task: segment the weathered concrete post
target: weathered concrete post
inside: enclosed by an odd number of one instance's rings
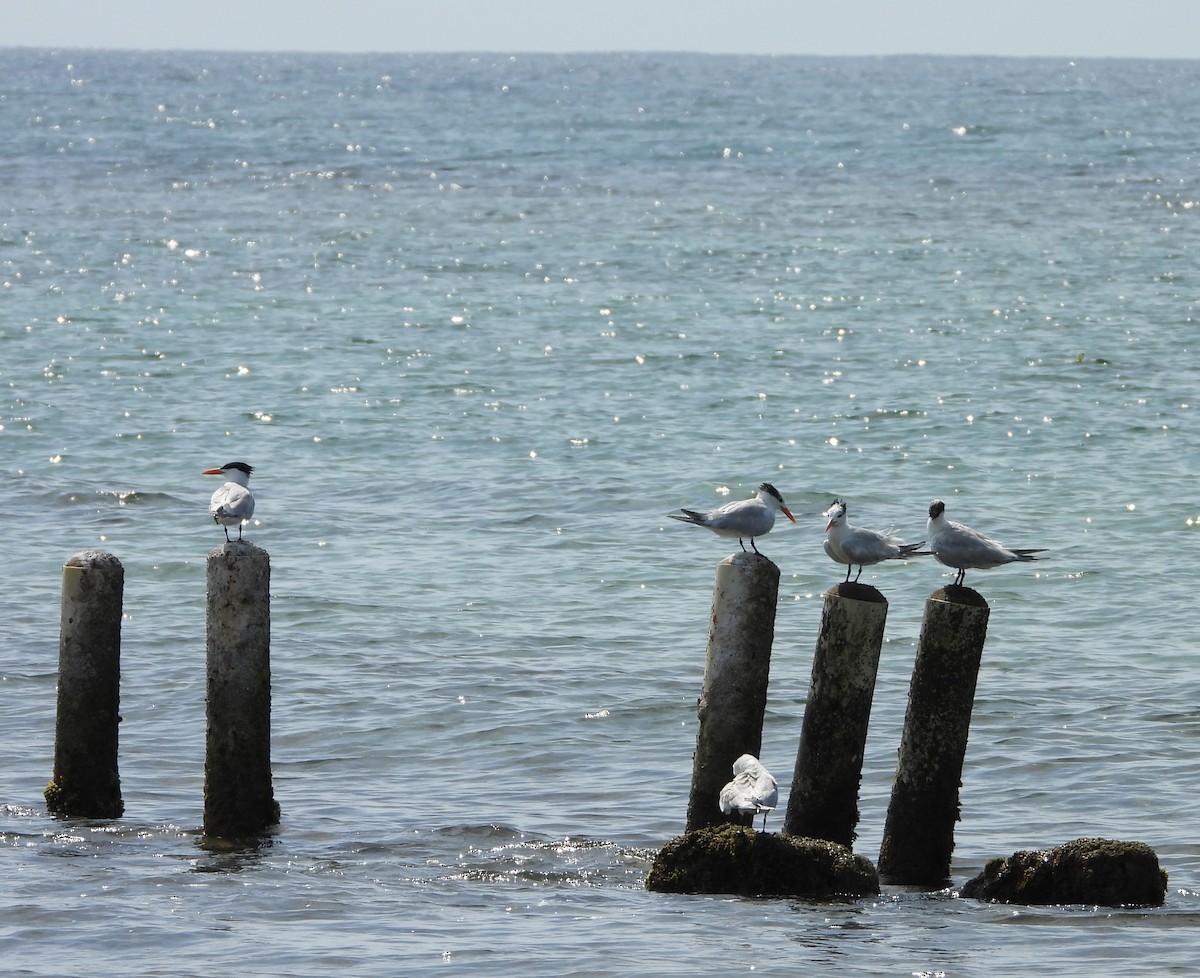
[[[955,822],[959,819],[959,791],[977,679],[990,609],[981,595],[967,587],[950,585],[933,593],[927,600],[922,629],[918,643],[895,779],[888,809],[878,866],[881,880],[887,883],[942,887],[949,881]]]
[[[72,555],[63,566],[55,752],[52,777],[44,792],[49,812],[70,817],[119,818],[124,812],[118,769],[120,646],[124,572],[120,559],[104,551],[86,550]]]
[[[210,553],[207,562],[207,721],[203,827],[205,835],[226,838],[253,837],[279,821],[279,808],[273,797],[270,757],[270,679],[269,554],[247,541],[228,542]]]
[[[888,608],[884,595],[870,585],[846,582],[837,584],[826,593],[784,828],[784,834],[832,841],[851,848],[859,818],[858,797],[866,739]]]
[[[717,564],[703,686],[698,706],[699,724],[687,818],[687,831],[732,821],[749,824],[753,815],[724,815],[718,806],[721,788],[732,779],[732,764],[743,752],[757,756],[760,751],[780,576],[779,568],[763,555],[738,552]]]

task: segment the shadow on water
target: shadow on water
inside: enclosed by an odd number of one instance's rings
[[[261,836],[239,839],[228,839],[199,835],[194,845],[204,854],[194,864],[191,871],[195,873],[237,873],[258,868],[271,854],[276,845],[274,834],[268,833]]]

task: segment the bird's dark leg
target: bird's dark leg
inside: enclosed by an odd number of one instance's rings
[[[751,539],[751,544],[753,549],[755,553],[761,555],[759,551],[758,552],[754,540],[753,536]]]
[[[853,564],[847,564],[847,570],[845,579],[843,583],[850,583],[850,574],[853,568]]]
[[[242,533],[243,525],[240,521],[238,527],[239,525],[238,541],[241,542],[242,538]]]
[[[223,525],[222,527],[224,531],[226,540],[228,542],[230,542],[230,540],[227,527]]]
[[[863,569],[863,565],[859,565],[858,575],[857,573],[855,577],[854,583],[858,583],[860,577]]]
[[[739,544],[743,552],[747,552],[743,542],[741,538],[739,538]],[[752,539],[752,543],[753,545],[753,541]]]
[[[965,568],[959,568],[954,583],[955,586],[962,586],[965,579]]]

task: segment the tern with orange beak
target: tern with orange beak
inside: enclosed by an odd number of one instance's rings
[[[227,463],[219,468],[206,470],[201,474],[224,476],[226,482],[212,494],[209,511],[213,521],[224,528],[226,540],[230,540],[228,528],[236,525],[238,529],[238,540],[242,540],[242,525],[252,517],[255,506],[254,497],[248,486],[253,467],[244,462],[237,461]]]
[[[754,498],[731,502],[705,513],[687,509],[667,515],[683,522],[708,528],[721,537],[736,538],[745,552],[743,539],[748,538],[755,553],[759,553],[754,542],[755,538],[767,534],[774,526],[777,512],[782,512],[792,523],[796,522],[778,490],[771,483],[762,483]]]

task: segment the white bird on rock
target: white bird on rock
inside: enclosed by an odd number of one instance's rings
[[[776,806],[778,801],[778,790],[776,780],[757,758],[749,754],[742,754],[733,765],[734,778],[722,788],[719,798],[721,812],[728,815],[733,812],[758,814],[763,813],[764,817],[763,828],[765,832],[766,814]]]
[[[828,518],[825,533],[824,549],[827,555],[835,561],[847,565],[846,582],[850,581],[850,572],[856,564],[860,568],[854,582],[859,580],[864,566],[878,563],[888,559],[905,559],[919,552],[924,543],[905,544],[892,533],[852,526],[847,521],[847,504],[838,498],[823,515]]]
[[[209,508],[209,512],[213,520],[224,528],[226,539],[229,543],[228,527],[238,525],[238,540],[242,540],[242,525],[252,517],[255,505],[254,497],[248,486],[253,467],[244,462],[237,461],[227,463],[219,468],[206,470],[201,474],[224,476],[227,481],[212,494]]]
[[[945,518],[945,502],[936,498],[930,505],[927,529],[927,547],[943,565],[958,570],[953,585],[962,586],[966,569],[987,569],[1016,561],[1033,561],[1038,559],[1034,554],[1044,552],[1045,548],[1011,549],[960,523]]]
[[[719,536],[738,539],[743,551],[747,550],[742,540],[749,537],[754,552],[759,553],[753,540],[768,533],[773,528],[777,513],[781,512],[795,524],[795,519],[777,489],[771,483],[762,483],[754,498],[731,502],[706,513],[687,509],[667,515],[683,522],[708,528]]]

